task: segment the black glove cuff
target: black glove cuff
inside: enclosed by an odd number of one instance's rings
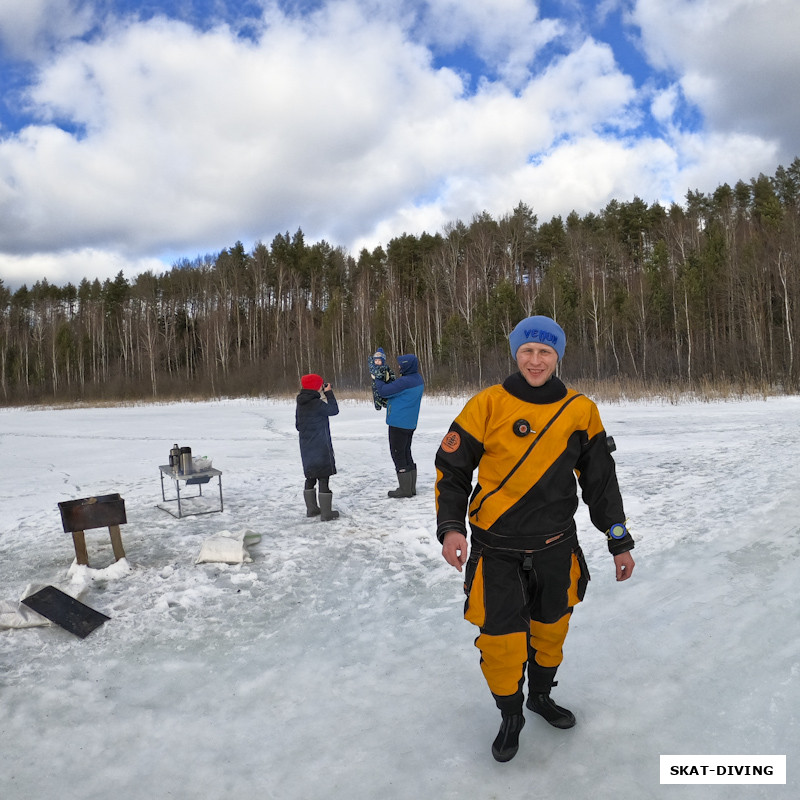
[[[461,533],[467,538],[467,532],[465,524],[461,521],[452,520],[443,522],[438,525],[436,534],[438,541],[442,544],[444,544],[444,538],[445,534],[452,531]]]
[[[608,539],[608,549],[612,556],[615,556],[634,549],[635,544],[632,536],[628,533],[626,536],[620,539]]]

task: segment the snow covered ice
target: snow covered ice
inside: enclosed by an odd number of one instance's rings
[[[293,401],[247,400],[75,409],[0,409],[0,601],[13,608],[29,586],[58,585],[112,619],[82,640],[53,625],[0,631],[0,796],[1,800],[206,799],[446,800],[505,798],[789,798],[798,794],[800,652],[798,614],[800,397],[715,403],[599,405],[606,428],[618,443],[615,458],[636,548],[633,579],[617,585],[603,535],[592,528],[582,505],[577,524],[593,577],[585,601],[575,612],[554,698],[576,712],[578,726],[557,731],[530,713],[515,760],[498,765],[489,750],[500,720],[478,667],[477,631],[462,619],[462,576],[442,560],[435,536],[433,456],[463,400],[425,399],[413,449],[420,473],[416,498],[389,501],[385,492],[396,485],[383,416],[368,402],[343,401],[331,428],[339,473],[330,480],[340,520],[306,519]],[[659,786],[660,754],[787,754],[787,786]],[[211,458],[223,474],[224,512],[176,519],[162,511],[159,471],[175,441]],[[120,528],[127,558],[115,564],[106,528],[86,531],[90,567],[76,567],[71,536],[62,530],[57,502],[117,492],[125,499],[128,522]],[[248,548],[252,563],[195,564],[203,540],[222,531],[252,531],[262,539]],[[214,500],[215,481],[204,486],[205,503]]]

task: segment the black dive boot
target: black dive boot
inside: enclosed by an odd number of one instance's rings
[[[557,705],[550,697],[551,689],[559,684],[555,679],[558,667],[543,667],[535,661],[536,651],[529,646],[529,658],[527,667],[528,677],[528,696],[526,707],[543,717],[550,725],[562,729],[572,728],[577,723],[574,714],[567,709]]]
[[[519,735],[525,724],[525,717],[520,713],[514,713],[502,712],[502,722],[498,733],[492,745],[492,756],[499,762],[508,762],[517,754],[519,747]]]
[[[399,485],[398,489],[388,491],[388,496],[392,498],[407,498],[413,496],[413,485],[415,474],[413,476],[411,470],[406,470],[404,471],[398,471],[397,476]]]
[[[526,707],[543,717],[549,724],[557,728],[566,729],[573,727],[577,722],[573,713],[567,709],[556,704],[551,698],[548,692],[531,693],[526,703]]]

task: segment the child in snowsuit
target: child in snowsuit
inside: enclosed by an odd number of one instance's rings
[[[393,382],[396,378],[394,371],[387,365],[385,351],[379,347],[376,351],[369,359],[369,371],[373,379],[373,397],[375,409],[379,411],[387,406],[387,400],[379,395],[376,387],[382,383]]]
[[[301,390],[296,399],[296,427],[299,433],[300,450],[305,478],[304,498],[308,517],[320,515],[321,519],[326,521],[338,518],[340,513],[332,508],[332,493],[329,487],[329,477],[337,473],[329,426],[329,417],[336,415],[340,412],[330,383],[324,383],[323,378],[316,374],[308,374],[301,377]],[[319,481],[319,504],[317,500],[316,481]],[[325,401],[321,398],[320,390],[324,391]]]
[[[388,491],[388,496],[394,498],[406,498],[416,495],[417,468],[411,453],[411,443],[414,431],[417,426],[422,396],[424,391],[424,381],[418,369],[419,365],[416,355],[408,354],[397,357],[401,377],[387,383],[374,382],[375,390],[379,396],[387,401],[386,422],[388,426],[390,451],[395,467],[398,479],[399,488]]]

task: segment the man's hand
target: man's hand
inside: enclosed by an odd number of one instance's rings
[[[635,564],[634,560],[629,551],[614,556],[614,561],[616,572],[616,581],[624,581],[631,577]]]
[[[447,563],[454,567],[460,572],[467,559],[467,541],[465,536],[461,533],[457,531],[450,531],[445,534],[443,541],[442,554]]]

